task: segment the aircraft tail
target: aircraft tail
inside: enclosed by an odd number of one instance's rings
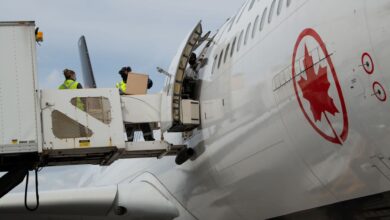
[[[80,58],[82,70],[83,79],[85,88],[97,88],[95,78],[93,72],[91,63],[87,46],[85,37],[83,36],[81,36],[78,43]]]

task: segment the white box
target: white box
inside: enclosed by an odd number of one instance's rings
[[[125,95],[121,96],[123,118],[124,122],[137,124],[138,123],[144,123],[161,122],[161,94],[149,94],[147,95]]]
[[[77,150],[82,149],[86,152],[93,153],[95,149],[115,147],[120,149],[125,147],[125,139],[123,135],[124,128],[122,116],[122,112],[119,93],[117,89],[80,89],[76,90],[42,90],[42,114],[44,141],[43,149],[48,152],[67,150]],[[76,102],[79,99],[85,104],[83,109],[78,108]],[[101,102],[97,102],[100,98]],[[88,148],[92,148],[89,152]]]
[[[181,101],[181,122],[185,125],[199,125],[200,123],[200,112],[199,101],[189,100],[190,99],[186,99]]]

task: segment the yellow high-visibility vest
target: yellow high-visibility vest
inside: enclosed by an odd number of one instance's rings
[[[120,89],[122,92],[122,93],[126,93],[127,85],[124,81],[120,81],[122,82],[116,84],[116,88]]]

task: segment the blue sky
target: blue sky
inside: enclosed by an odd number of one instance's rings
[[[77,46],[78,38],[82,35],[86,36],[96,80],[99,87],[113,87],[120,78],[117,71],[123,66],[130,65],[135,72],[148,73],[155,84],[151,91],[155,92],[161,90],[164,77],[156,72],[157,66],[167,69],[180,44],[186,35],[199,20],[203,20],[204,31],[215,31],[230,17],[238,11],[244,0],[135,0],[72,0],[64,1],[42,0],[1,0],[0,15],[0,20],[35,20],[37,25],[44,34],[44,42],[38,48],[38,71],[40,88],[56,88],[63,82],[62,69],[67,68],[74,69],[78,74],[81,70]]]

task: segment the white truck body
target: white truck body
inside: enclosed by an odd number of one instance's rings
[[[37,84],[35,28],[34,22],[0,22],[0,118],[0,153],[8,153],[37,152],[40,145],[41,138],[39,114],[38,107]]]

